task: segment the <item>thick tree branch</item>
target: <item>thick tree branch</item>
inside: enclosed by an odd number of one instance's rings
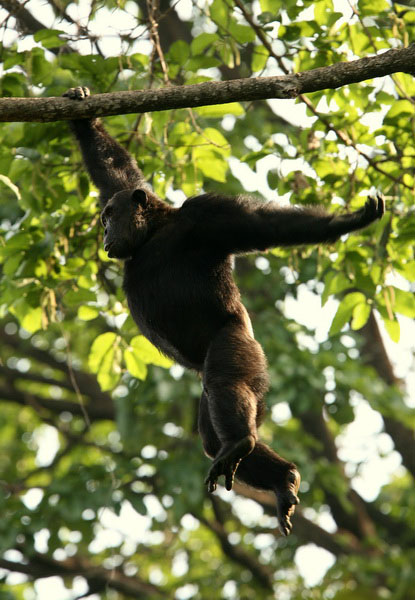
[[[223,525],[217,520],[211,521],[200,515],[195,515],[196,518],[215,535],[225,555],[230,559],[244,568],[249,570],[261,586],[267,590],[272,591],[273,587],[272,583],[273,579],[272,572],[268,567],[259,563],[254,557],[250,555],[239,545],[234,545],[229,542],[228,535]]]
[[[9,12],[10,16],[15,18],[16,20],[17,29],[24,35],[33,34],[40,30],[44,29],[44,25],[39,21],[25,8],[24,4],[20,4],[17,0],[0,0],[0,5]]]
[[[26,406],[31,406],[36,410],[44,409],[58,414],[67,411],[74,415],[84,416],[87,415],[90,421],[101,420],[113,420],[115,416],[114,407],[91,403],[83,407],[80,403],[64,400],[56,400],[43,397],[32,393],[20,391],[8,384],[4,385],[0,385],[0,400],[3,402],[11,402]]]
[[[399,383],[394,373],[393,367],[388,357],[374,313],[372,312],[365,326],[360,330],[364,341],[362,351],[362,355],[365,363],[371,365],[375,370],[381,379],[389,385],[396,385]],[[384,414],[383,418],[385,430],[391,437],[397,450],[401,454],[403,463],[415,479],[415,439],[414,432],[402,423]]]
[[[249,101],[276,98],[285,99],[294,98],[302,94],[327,89],[334,89],[345,85],[391,74],[397,72],[415,73],[415,43],[407,48],[393,49],[381,54],[349,62],[343,62],[292,75],[272,77],[239,79],[221,82],[208,82],[185,86],[170,86],[157,90],[127,91],[95,95],[82,102],[74,102],[64,98],[0,98],[0,122],[13,121],[23,121],[44,122],[120,114],[136,113],[228,103],[238,101]]]
[[[28,557],[28,562],[19,563],[0,558],[0,567],[9,571],[23,573],[34,579],[45,577],[58,576],[67,577],[82,576],[87,580],[91,593],[102,591],[109,588],[117,591],[129,598],[138,598],[142,600],[149,598],[170,597],[169,594],[165,594],[157,587],[136,577],[130,577],[125,575],[120,568],[109,570],[92,564],[82,558],[75,557],[62,561],[57,561],[39,553],[35,553]]]
[[[325,494],[333,516],[339,528],[351,532],[358,539],[368,536],[374,535],[375,527],[367,513],[364,500],[353,490],[349,489],[347,496],[348,500],[353,507],[352,511],[347,510],[339,497],[329,489],[325,489]],[[316,458],[324,457],[328,459],[332,464],[337,466],[342,477],[348,483],[341,461],[338,459],[337,450],[333,437],[327,425],[321,410],[303,412],[297,415],[303,425],[304,430],[311,434],[321,445],[321,450],[312,451]]]
[[[22,4],[16,0],[0,0],[0,5],[9,12],[10,15],[16,19],[16,25],[18,30],[24,35],[29,35],[46,28],[40,21],[39,21],[25,8],[24,3]],[[50,48],[50,51],[56,54],[69,53],[73,52],[68,45],[64,45],[57,48]]]
[[[37,382],[46,385],[60,387],[74,393],[74,388],[69,379],[59,380],[58,378],[46,377],[37,373],[31,372],[21,372],[15,369],[0,365],[0,377],[4,377],[8,383],[13,383],[14,386],[16,382],[20,381]]]
[[[363,551],[359,541],[351,532],[347,531],[347,536],[340,537],[327,531],[304,516],[300,507],[297,508],[293,517],[294,531],[294,535],[298,536],[301,540],[308,543],[312,542],[338,556],[345,554],[351,554]],[[238,482],[235,482],[234,489],[240,495],[254,500],[260,504],[268,514],[275,515],[275,496],[270,492],[256,490]]]
[[[37,348],[28,341],[24,340],[17,335],[9,335],[2,329],[0,329],[0,341],[3,345],[12,347],[17,353],[34,360],[38,362],[42,365],[46,365],[65,374],[67,384],[69,381],[71,385],[64,385],[76,393],[78,389],[81,394],[90,398],[108,414],[113,413],[113,407],[111,395],[101,390],[95,376],[69,366],[67,362],[63,362],[58,360],[47,351]],[[74,380],[76,385],[74,388]]]

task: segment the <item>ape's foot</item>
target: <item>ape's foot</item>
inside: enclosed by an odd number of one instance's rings
[[[86,98],[90,96],[90,92],[89,88],[83,86],[79,86],[77,87],[71,88],[66,91],[62,96],[64,97],[68,97],[70,99],[79,100],[83,100]]]
[[[250,435],[245,437],[235,444],[228,444],[224,446],[216,457],[210,469],[205,482],[208,488],[208,492],[215,492],[219,476],[225,475],[225,486],[227,490],[231,490],[234,482],[235,473],[241,460],[246,456],[251,453],[255,446],[255,437]]]
[[[299,499],[297,495],[301,480],[299,472],[293,467],[288,471],[285,486],[284,483],[274,490],[277,498],[277,514],[280,532],[285,536],[288,536],[292,529],[291,518],[295,510],[295,505],[299,504]]]

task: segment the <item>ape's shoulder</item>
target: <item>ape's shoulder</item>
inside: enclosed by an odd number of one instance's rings
[[[247,209],[255,207],[259,204],[255,199],[244,196],[230,196],[212,193],[208,193],[191,197],[185,201],[180,210],[183,215],[198,219],[216,214],[221,214],[225,216],[228,213],[232,214],[236,210],[242,208]]]

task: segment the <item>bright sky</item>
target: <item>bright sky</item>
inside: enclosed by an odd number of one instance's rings
[[[364,463],[353,478],[353,486],[367,500],[375,499],[381,486],[387,482],[400,470],[400,456],[395,452],[390,452],[392,445],[390,438],[382,430],[381,418],[363,398],[355,397],[356,419],[339,439],[339,455],[350,473],[355,473],[357,464]],[[107,508],[101,515],[97,536],[90,548],[92,553],[117,545],[123,539],[126,552],[134,553],[136,542],[161,543],[156,534],[150,531],[150,519],[137,514],[126,502],[119,517]],[[285,314],[315,331],[318,342],[325,340],[338,303],[334,299],[321,308],[319,297],[304,286],[300,286],[298,301],[289,298],[285,302]],[[411,320],[402,318],[400,343],[394,344],[386,335],[385,342],[399,377],[406,378],[411,391],[410,400],[415,407],[415,390],[414,355],[415,325]],[[301,160],[281,161],[276,157],[268,157],[258,162],[256,173],[233,158],[230,162],[232,173],[250,183],[252,191],[259,192],[265,197],[275,199],[275,193],[266,184],[266,174],[269,168],[278,168],[282,175],[303,168]],[[131,29],[135,24],[123,12],[100,9],[88,28],[101,37],[100,46],[105,54],[112,55],[120,53],[118,31]],[[298,548],[295,563],[309,586],[317,584],[334,561],[332,554],[309,543]],[[71,600],[87,591],[86,582],[81,578],[76,579],[72,590],[65,589],[59,577],[40,579],[35,585],[37,598],[53,598],[57,600]],[[39,429],[37,463],[41,465],[49,465],[58,449],[58,439],[55,429],[46,425]],[[311,118],[306,116],[304,107],[289,100],[271,102],[273,109],[287,116],[297,125],[308,126]],[[253,502],[239,498],[232,503],[240,512],[241,518],[260,523],[264,516],[259,506]],[[30,0],[25,6],[48,27],[54,26],[54,18],[49,6],[39,0]],[[74,19],[81,20],[89,14],[89,1],[69,5],[68,12]],[[334,531],[334,523],[328,513],[317,514],[309,509],[307,515],[329,531]],[[164,510],[154,495],[146,501],[150,516],[162,518]],[[25,501],[29,508],[33,508],[41,501],[41,490],[32,490],[26,494]],[[182,18],[191,18],[191,0],[180,0],[176,7]],[[272,413],[273,418],[280,423],[290,416],[288,406],[278,405]],[[179,556],[173,568],[176,575],[184,575],[188,569],[185,554]],[[36,546],[39,551],[47,550],[48,531],[42,530],[36,536]],[[194,592],[193,586],[185,586],[175,593],[178,600],[190,599]],[[349,1],[335,0],[335,8],[350,16]],[[163,584],[162,572],[155,565],[150,581],[155,584]],[[191,516],[184,518],[183,527],[190,529],[198,525]],[[24,580],[23,575],[11,574],[7,583],[17,583]],[[33,46],[29,37],[19,43],[19,51]],[[232,598],[232,583],[230,581],[224,596]],[[8,43],[17,36],[11,31],[3,42]],[[247,141],[255,149],[256,139],[249,135]],[[140,50],[148,52],[148,42],[142,42]],[[68,532],[68,546],[70,550],[71,535],[76,537],[76,532]],[[135,3],[129,3],[128,8],[135,15]],[[0,10],[0,23],[6,15],[5,10]],[[89,44],[85,41],[83,51],[90,52]],[[98,596],[90,596],[90,600],[98,600]],[[33,600],[29,593],[26,600]],[[65,23],[65,30],[71,29]],[[279,142],[284,143],[283,135]],[[223,498],[229,500],[229,494]]]

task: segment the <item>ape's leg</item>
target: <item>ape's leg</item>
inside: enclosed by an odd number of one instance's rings
[[[215,491],[219,475],[225,475],[227,489],[231,489],[235,472],[238,479],[256,488],[274,491],[277,498],[277,514],[281,532],[286,536],[291,530],[290,518],[299,501],[297,495],[300,479],[299,474],[294,464],[288,462],[263,443],[257,440],[257,428],[264,413],[262,398],[267,388],[266,362],[261,348],[247,331],[233,323],[220,332],[209,350],[204,372],[205,390],[201,398],[199,416],[199,430],[201,434],[205,451],[214,461],[206,480],[209,491]],[[253,439],[256,444],[252,450]]]
[[[241,460],[236,472],[237,479],[255,488],[273,491],[277,499],[277,516],[281,533],[288,535],[292,529],[291,518],[299,501],[297,494],[300,481],[300,476],[294,464],[286,461],[261,441],[257,441],[254,450],[247,456]],[[200,400],[199,416],[199,430],[205,452],[212,460],[216,456],[221,446],[220,441],[215,432],[210,418],[207,397],[204,391]]]
[[[221,447],[221,443],[214,429],[210,418],[207,395],[204,390],[200,400],[198,418],[198,428],[202,441],[203,446],[205,453],[209,458],[214,459]]]
[[[209,418],[220,444],[220,449],[216,454],[206,481],[209,491],[215,491],[218,477],[224,474],[226,489],[231,490],[234,475],[240,461],[254,449],[257,438],[257,429],[256,425],[258,405],[267,388],[266,361],[261,347],[250,334],[243,319],[234,315],[219,332],[210,344],[204,364],[203,376],[204,392],[207,399]]]

